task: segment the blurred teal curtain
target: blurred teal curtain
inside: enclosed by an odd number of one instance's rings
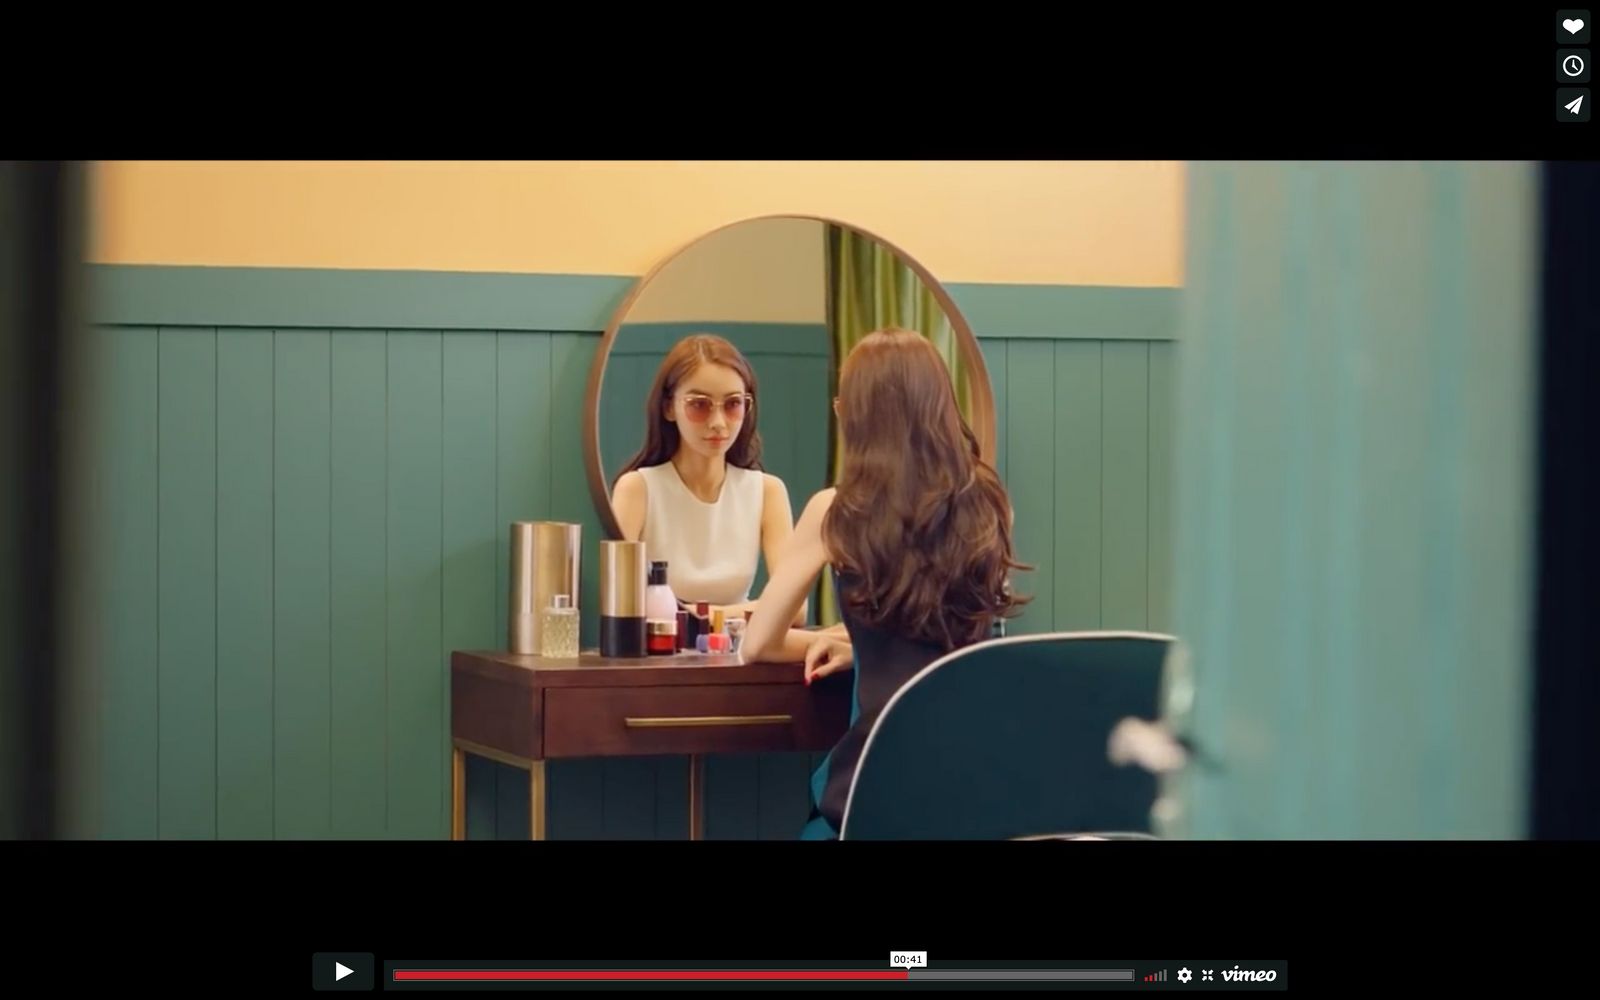
[[[1179,341],[1174,607],[1178,637],[1189,647],[1194,695],[1188,711],[1179,698],[1172,719],[1222,766],[1184,775],[1167,789],[1180,818],[1173,831],[1214,838],[1503,838],[1524,836],[1532,679],[1530,625],[1537,268],[1537,175],[1521,163],[1195,164],[1190,168],[1187,283]]]

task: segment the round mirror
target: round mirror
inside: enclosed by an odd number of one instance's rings
[[[988,462],[996,460],[993,397],[978,341],[951,298],[925,268],[885,241],[850,225],[815,217],[779,216],[747,220],[715,230],[673,254],[642,278],[619,308],[599,345],[589,379],[584,431],[587,472],[592,497],[607,537],[656,538],[649,559],[667,558],[666,549],[695,566],[668,567],[679,599],[733,605],[760,595],[770,548],[758,537],[771,525],[774,489],[786,500],[790,528],[810,497],[833,482],[840,456],[832,404],[840,365],[853,345],[874,330],[893,326],[916,331],[932,340],[950,368],[957,398]],[[695,472],[712,467],[733,471],[696,481]],[[693,553],[669,535],[695,537]],[[633,472],[621,495],[616,492],[622,475]],[[660,522],[669,518],[680,522],[670,532]]]

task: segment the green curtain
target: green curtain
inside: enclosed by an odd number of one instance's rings
[[[830,394],[837,396],[839,368],[854,346],[875,330],[893,326],[919,332],[936,346],[950,371],[962,414],[971,422],[970,374],[961,362],[953,327],[929,288],[899,256],[875,240],[831,224],[825,227],[827,274],[827,319],[833,350],[833,362],[830,372]],[[830,575],[824,572],[818,586],[816,621],[823,627],[839,621],[837,601]],[[829,485],[837,481],[842,462],[839,430],[830,405]]]

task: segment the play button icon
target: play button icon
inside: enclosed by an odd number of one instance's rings
[[[371,953],[318,953],[313,956],[313,985],[315,990],[340,991],[368,991],[375,988],[374,957]]]

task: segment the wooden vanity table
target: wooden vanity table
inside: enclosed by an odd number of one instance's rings
[[[466,755],[473,753],[529,772],[531,839],[545,838],[547,788],[544,762],[552,759],[649,755],[687,755],[690,759],[688,794],[691,839],[703,839],[704,760],[706,754],[829,751],[848,728],[852,682],[846,671],[806,687],[801,664],[741,664],[736,655],[685,655],[612,660],[587,652],[574,659],[551,659],[497,652],[456,651],[451,657],[452,797],[452,839],[466,836]]]
[[[697,315],[744,316],[753,280],[763,297],[776,290],[795,301],[844,303],[873,316],[873,297],[891,293],[898,303],[910,281],[935,302],[948,331],[926,331],[965,375],[963,413],[988,464],[996,463],[996,417],[984,352],[960,307],[927,268],[890,243],[846,221],[816,215],[771,215],[723,224],[659,260],[616,307],[590,361],[581,419],[583,470],[604,542],[624,539],[611,491],[629,454],[642,462],[668,419],[703,425],[716,410],[705,392],[673,393],[673,415],[649,416],[665,397],[643,408],[655,369],[663,393],[667,358],[689,335],[713,333],[750,368],[745,392],[721,396],[724,421],[759,423],[765,447],[734,463],[771,473],[787,486],[791,512],[801,512],[812,492],[833,481],[827,469],[838,444],[831,414],[843,357],[828,323],[660,321],[660,317]],[[687,755],[690,838],[704,837],[704,759],[709,754],[828,751],[848,729],[854,679],[844,670],[806,687],[801,664],[741,664],[733,654],[616,659],[587,654],[568,660],[489,651],[456,651],[451,656],[452,837],[466,837],[466,756],[473,753],[529,772],[532,839],[546,837],[546,760],[651,755]],[[569,519],[547,539],[543,557],[513,548],[508,647],[538,649],[532,635],[515,638],[519,614],[530,618],[558,595],[582,595],[580,563],[607,581],[609,565],[621,580],[648,567],[605,562]],[[666,576],[678,599],[700,589],[722,595],[712,603],[740,604],[758,595],[756,551],[745,550],[750,578],[740,582],[723,566],[711,572],[663,554],[646,554],[668,564]],[[875,274],[894,274],[881,291],[873,282],[851,283],[851,297],[842,298],[826,274],[832,258],[875,261]],[[592,637],[607,595],[590,591],[585,634]],[[753,442],[738,429],[726,443],[728,456]],[[642,594],[611,614],[642,616]],[[671,462],[657,447],[644,468]],[[751,517],[749,509],[735,503],[726,517]],[[703,536],[695,544],[724,545],[728,540]],[[690,412],[689,396],[705,399]]]

